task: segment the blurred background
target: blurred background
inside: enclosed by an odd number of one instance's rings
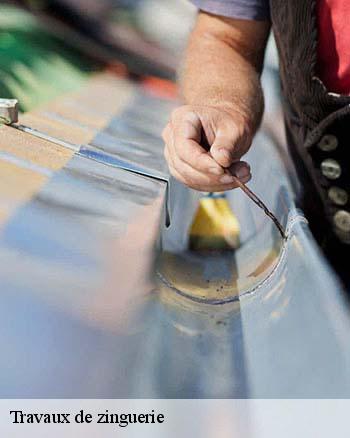
[[[118,75],[131,77],[133,79],[162,78],[175,83],[182,55],[197,12],[195,7],[188,0],[25,0],[13,1],[9,0],[0,2],[0,97],[14,97],[19,99],[21,111],[28,111],[66,92],[73,91],[92,73],[106,68]],[[283,126],[280,105],[277,52],[271,36],[267,51],[263,84],[268,93],[266,104],[265,121],[270,132],[279,142],[283,141]],[[168,83],[162,83],[161,88],[173,97],[177,95],[177,90]]]
[[[100,0],[24,0],[22,1],[3,1],[0,5],[0,93],[1,97],[14,97],[19,98],[22,110],[28,110],[39,104],[49,100],[61,93],[73,89],[91,72],[106,65],[120,73],[136,76],[154,76],[174,80],[176,76],[175,72],[196,12],[187,0]]]

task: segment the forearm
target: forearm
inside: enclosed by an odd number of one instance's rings
[[[198,17],[197,23],[190,39],[181,75],[181,87],[184,100],[188,105],[205,105],[223,108],[230,112],[234,112],[240,116],[248,126],[250,131],[254,133],[259,125],[263,111],[263,95],[260,82],[260,78],[266,42],[269,31],[269,24],[261,22],[251,22],[243,20],[228,20],[202,13]]]
[[[260,78],[266,42],[270,27],[268,22],[226,19],[202,13],[198,17],[197,23],[190,40],[182,72],[182,93],[185,104],[174,110],[168,123],[163,132],[165,144],[165,155],[171,174],[181,182],[194,189],[209,192],[226,191],[237,187],[237,177],[243,183],[248,182],[251,177],[249,164],[241,160],[249,149],[256,130],[260,122],[263,109],[263,96],[260,84]]]

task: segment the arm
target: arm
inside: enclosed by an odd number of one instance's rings
[[[246,163],[239,161],[249,148],[262,117],[263,109],[263,96],[260,83],[260,76],[266,43],[270,28],[269,22],[231,19],[211,15],[201,12],[198,17],[197,22],[190,39],[184,64],[181,81],[183,97],[185,104],[174,111],[163,135],[166,144],[165,153],[171,173],[182,182],[195,189],[206,191],[219,191],[236,188],[229,173],[234,172],[244,183],[250,179],[250,169]]]

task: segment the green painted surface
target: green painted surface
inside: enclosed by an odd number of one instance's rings
[[[65,92],[73,91],[78,88],[95,68],[89,60],[75,50],[66,45],[62,39],[43,28],[35,17],[17,8],[1,5],[0,10],[0,97],[17,98],[20,102],[20,110],[26,111],[44,103]]]

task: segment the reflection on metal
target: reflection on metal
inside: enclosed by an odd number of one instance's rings
[[[266,215],[268,217],[272,220],[279,232],[281,236],[284,240],[287,239],[287,235],[283,227],[280,223],[276,216],[272,213],[260,198],[251,190],[243,183],[240,181],[238,177],[234,176],[237,186],[259,207]]]
[[[143,165],[139,166],[124,160],[120,159],[117,154],[112,154],[104,152],[99,149],[88,146],[82,146],[79,150],[79,154],[85,157],[90,159],[116,168],[123,169],[136,174],[160,180],[160,181],[167,182],[167,178],[165,174],[147,169]]]
[[[267,134],[260,133],[247,157],[252,166],[254,176],[251,185],[273,210],[288,233],[288,241],[283,241],[273,223],[242,193],[236,190],[226,195],[241,224],[240,246],[235,252],[202,256],[187,250],[188,232],[201,195],[168,178],[162,155],[161,129],[174,103],[156,98],[132,83],[127,83],[130,91],[123,106],[100,113],[97,126],[87,115],[95,109],[86,103],[86,120],[75,118],[67,103],[61,104],[63,118],[50,121],[51,104],[41,113],[26,118],[50,137],[80,145],[78,152],[65,148],[64,144],[41,139],[7,126],[0,140],[0,171],[15,180],[0,189],[0,212],[6,207],[0,235],[0,338],[4,360],[0,365],[0,396],[5,397],[166,397],[217,397],[350,397],[350,349],[348,338],[350,319],[340,285],[313,241],[303,214],[294,207],[295,195],[280,151]],[[79,119],[89,130],[72,128],[65,120]],[[170,225],[165,223],[165,199],[168,190]],[[111,95],[119,80],[105,78]],[[88,135],[92,137],[86,141],[77,141]],[[261,161],[261,153],[271,158]],[[268,187],[266,183],[267,171],[270,175]],[[79,95],[72,98],[79,105]]]
[[[125,116],[110,120],[103,131],[91,130],[90,126],[79,123],[73,123],[65,117],[59,116],[47,110],[37,117],[28,115],[23,119],[36,124],[39,129],[21,124],[14,125],[15,128],[26,133],[77,152],[85,157],[105,164],[164,181],[168,181],[168,173],[165,161],[159,158],[162,154],[163,144],[160,138],[160,132],[166,121],[166,117],[174,106],[174,102],[160,101],[153,111],[153,117],[157,117],[160,122],[158,129],[153,129],[152,137],[145,135],[141,127],[141,134],[137,135],[142,118],[149,120],[148,125],[154,126],[148,112],[143,115],[139,109],[135,110],[129,109],[125,111]],[[133,96],[133,104],[137,107],[147,105],[147,111],[150,111],[156,100],[141,90]],[[79,134],[71,134],[72,126],[79,130],[87,130],[88,139],[85,133],[81,133],[80,140],[91,140],[89,144],[83,145],[78,141],[74,142]],[[122,123],[130,118],[137,122],[122,132],[113,125],[118,125],[119,119]],[[157,107],[161,114],[156,113]],[[135,140],[135,132],[137,136]]]
[[[173,254],[170,252],[164,252],[160,258],[158,275],[162,283],[180,295],[191,299],[197,302],[212,304],[220,304],[238,300],[237,273],[235,266],[235,257],[233,252],[223,251],[205,255],[206,254],[195,252],[186,252],[178,254]]]
[[[79,150],[79,146],[56,138],[49,135],[45,133],[41,132],[36,129],[32,128],[31,127],[19,124],[17,124],[13,126],[13,127],[18,130],[23,132],[34,136],[52,143],[56,144],[65,148],[70,149],[73,151],[77,151]]]

